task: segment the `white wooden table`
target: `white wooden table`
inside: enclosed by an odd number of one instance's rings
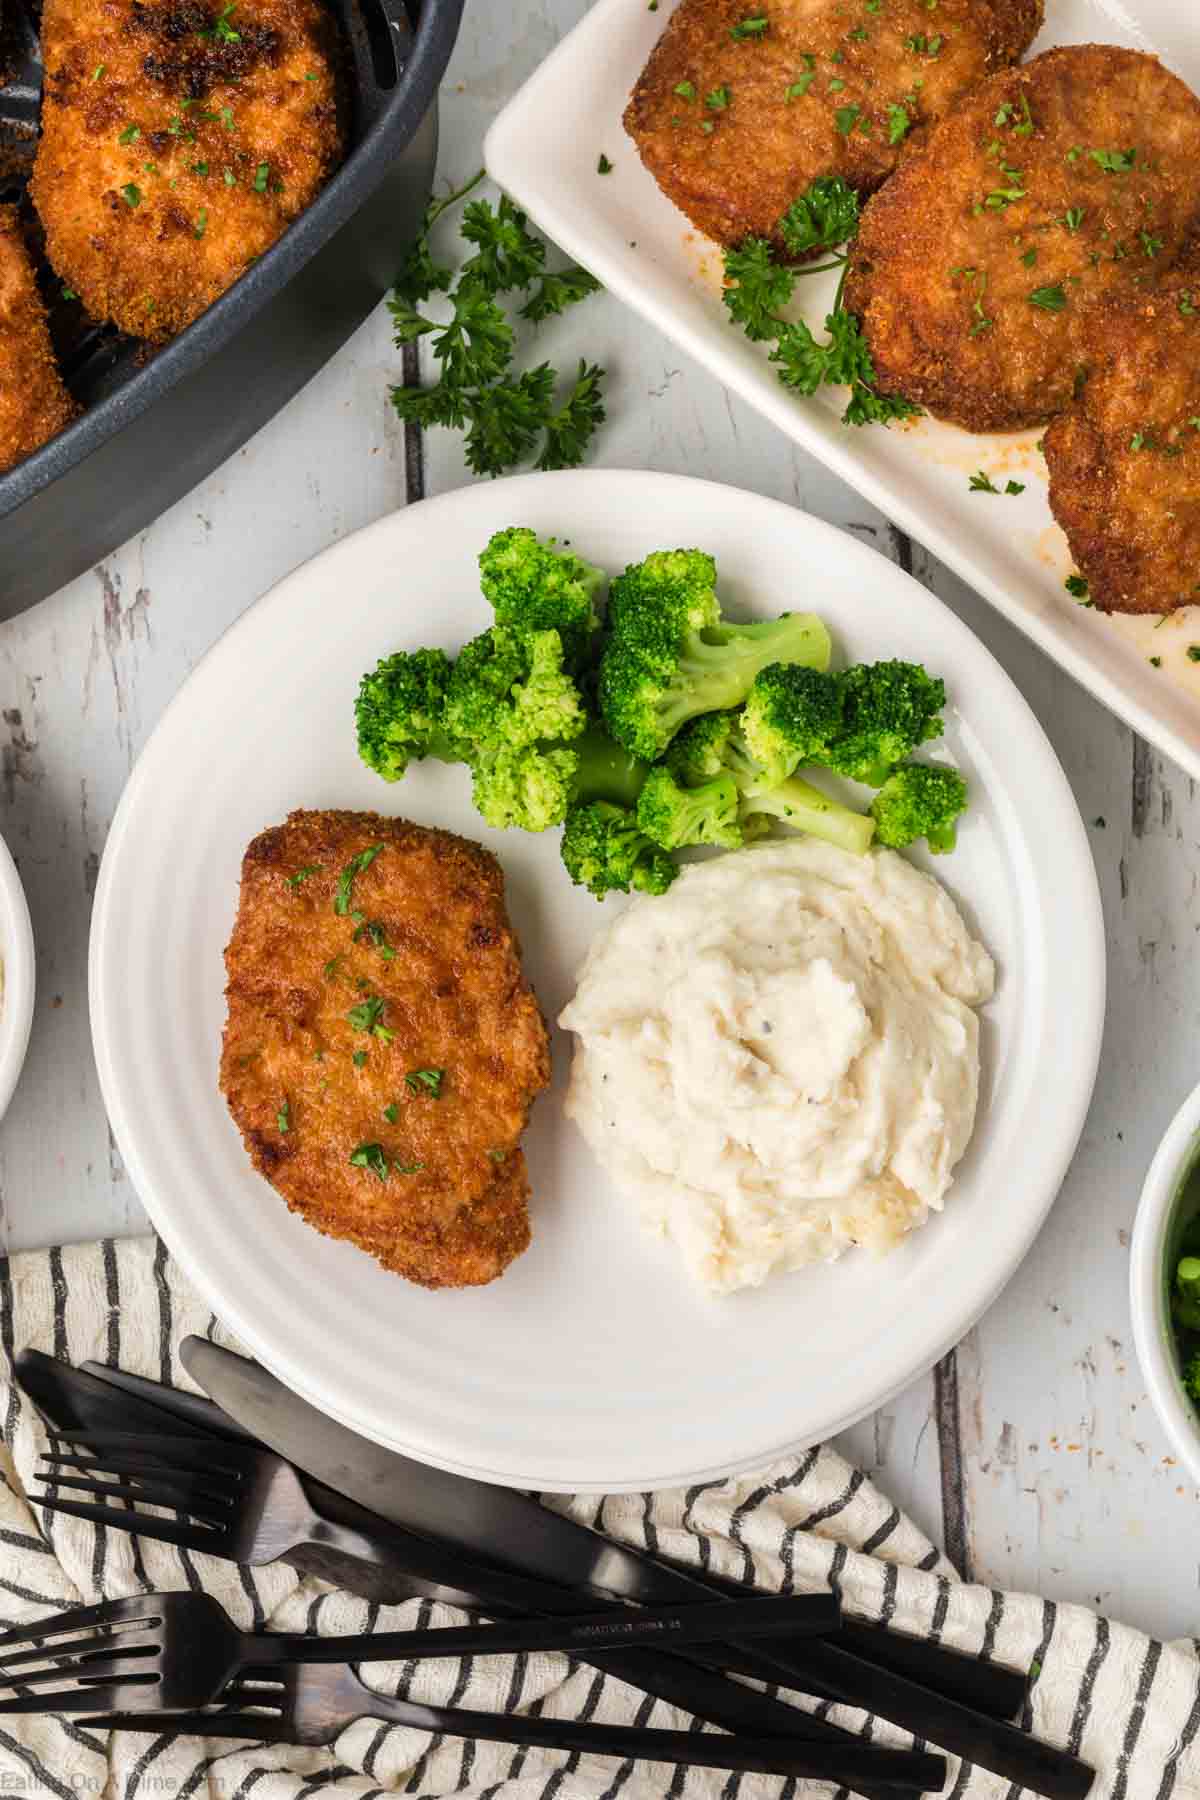
[[[597,357],[610,368],[609,415],[594,461],[691,473],[772,494],[864,537],[938,593],[987,642],[1025,693],[1061,756],[1089,827],[1103,890],[1109,946],[1108,1029],[1097,1092],[1079,1153],[1050,1220],[1022,1270],[984,1320],[936,1372],[844,1438],[844,1446],[979,1580],[1094,1604],[1167,1637],[1200,1630],[1199,1497],[1182,1479],[1152,1414],[1133,1358],[1126,1290],[1128,1236],[1141,1180],[1158,1137],[1197,1075],[1200,1017],[1194,784],[1151,752],[934,560],[611,299],[601,295],[546,330],[545,355]],[[108,1130],[92,1058],[87,1020],[86,951],[92,891],[108,825],[133,762],[163,709],[202,654],[247,605],[295,565],[382,513],[469,480],[455,439],[442,432],[408,446],[386,398],[401,366],[382,307],[323,373],[237,457],[136,541],[27,615],[0,627],[0,827],[20,861],[40,950],[38,1013],[24,1078],[0,1133],[2,1225],[10,1249],[144,1230],[147,1224]],[[479,164],[482,133],[498,109],[584,10],[584,0],[472,0],[443,94],[439,184],[456,185]]]

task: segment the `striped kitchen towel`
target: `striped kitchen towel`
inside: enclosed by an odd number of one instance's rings
[[[1165,1645],[1078,1608],[962,1584],[936,1549],[863,1475],[826,1446],[763,1470],[681,1491],[547,1502],[618,1539],[774,1590],[836,1587],[855,1612],[1018,1666],[1040,1666],[1026,1724],[1042,1738],[1070,1748],[1098,1769],[1094,1800],[1200,1800],[1200,1669],[1191,1644]],[[426,1602],[376,1607],[287,1568],[243,1569],[32,1508],[26,1498],[46,1430],[10,1378],[14,1349],[30,1345],[77,1363],[92,1358],[183,1386],[178,1341],[196,1331],[237,1348],[157,1241],[140,1239],[20,1254],[0,1269],[0,1618],[26,1623],[73,1604],[161,1589],[203,1589],[219,1598],[241,1628],[337,1633],[462,1622],[462,1616]],[[372,1800],[393,1793],[495,1800],[805,1800],[833,1791],[825,1786],[475,1744],[361,1720],[328,1749],[308,1750],[94,1730],[83,1720],[0,1718],[0,1794],[138,1800]],[[372,1687],[451,1705],[684,1728],[693,1722],[664,1704],[556,1654],[367,1667]],[[957,1800],[1019,1800],[1023,1790],[952,1761],[945,1793]],[[823,1716],[879,1742],[910,1744],[909,1736],[851,1709],[821,1705]]]

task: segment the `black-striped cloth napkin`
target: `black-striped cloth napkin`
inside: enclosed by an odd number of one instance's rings
[[[1093,1800],[1200,1800],[1200,1669],[1193,1644],[1164,1645],[1080,1609],[962,1584],[931,1543],[861,1474],[826,1446],[764,1470],[682,1491],[549,1502],[612,1537],[773,1589],[837,1587],[855,1612],[1020,1666],[1041,1665],[1026,1723],[1040,1736],[1077,1752],[1099,1770]],[[67,1606],[158,1589],[202,1589],[218,1597],[241,1628],[335,1633],[461,1623],[462,1616],[422,1601],[381,1609],[287,1568],[245,1569],[31,1509],[24,1495],[46,1433],[10,1377],[14,1350],[28,1344],[78,1363],[92,1357],[174,1384],[188,1384],[175,1352],[182,1336],[198,1331],[237,1348],[158,1243],[141,1238],[16,1255],[0,1269],[0,1614],[8,1624],[38,1619]],[[372,1800],[388,1794],[503,1800],[801,1800],[833,1792],[828,1786],[469,1743],[361,1720],[328,1749],[268,1747],[140,1733],[101,1734],[77,1719],[0,1717],[0,1794],[137,1800]],[[585,1666],[553,1654],[407,1665],[375,1664],[364,1671],[373,1688],[446,1704],[680,1728],[694,1721]],[[945,1793],[955,1800],[1019,1800],[1025,1790],[952,1761]],[[911,1737],[851,1709],[821,1705],[823,1716],[879,1742],[911,1744]]]

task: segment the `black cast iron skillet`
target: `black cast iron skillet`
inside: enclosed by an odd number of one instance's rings
[[[92,326],[47,271],[45,284],[55,344],[69,388],[86,410],[68,429],[0,478],[0,618],[11,617],[87,569],[173,504],[242,445],[304,385],[354,331],[391,284],[418,226],[432,185],[437,145],[436,92],[457,35],[464,0],[421,0],[413,21],[400,0],[329,0],[347,49],[349,149],[345,162],[328,186],[271,250],[179,337],[154,353],[107,327]],[[35,132],[42,73],[33,0],[24,0],[11,26],[4,66],[14,73],[0,92],[0,199],[21,200]]]

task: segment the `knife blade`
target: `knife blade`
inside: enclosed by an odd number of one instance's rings
[[[712,1592],[701,1578],[610,1541],[518,1493],[431,1468],[363,1439],[318,1411],[261,1367],[202,1338],[186,1338],[179,1352],[185,1368],[223,1409],[287,1458],[384,1517],[425,1535],[457,1543],[468,1553],[611,1600],[686,1604]],[[828,1698],[861,1704],[999,1774],[1065,1800],[1088,1793],[1093,1773],[1076,1758],[1033,1740],[989,1714],[927,1685],[928,1645],[913,1639],[908,1652],[922,1667],[917,1677],[878,1665],[833,1633],[827,1638],[765,1649],[735,1642],[691,1655],[691,1659]],[[970,1658],[972,1677],[982,1671]]]

